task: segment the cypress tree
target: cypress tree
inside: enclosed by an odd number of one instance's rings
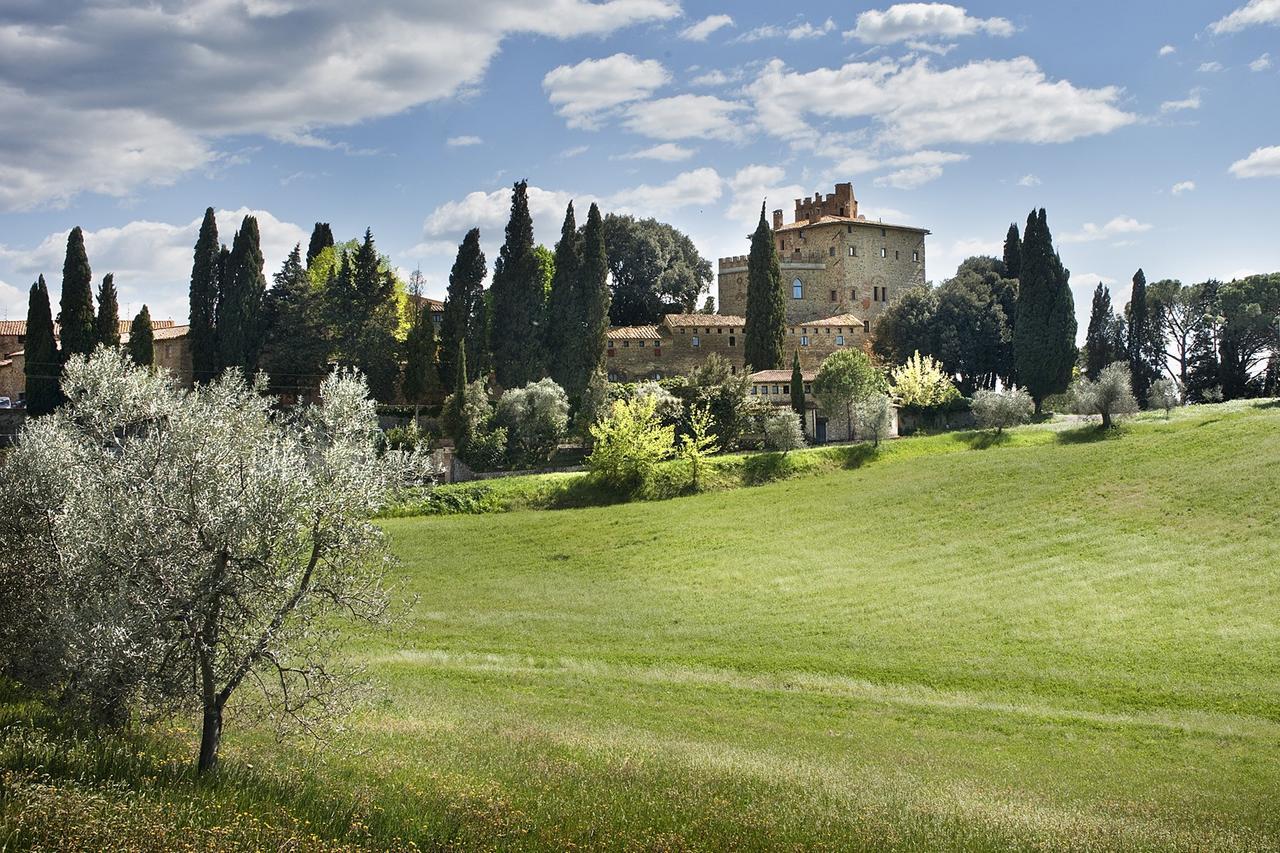
[[[490,339],[497,382],[504,388],[520,387],[545,375],[544,367],[543,336],[540,326],[544,313],[544,288],[541,265],[534,252],[533,227],[527,200],[527,181],[514,183],[510,217],[505,230],[505,240],[495,265],[492,289],[492,313],[490,319]]]
[[[108,347],[117,347],[120,343],[118,297],[114,282],[114,275],[110,273],[103,278],[98,294],[98,311],[96,319],[97,340],[101,344]]]
[[[762,203],[760,219],[756,230],[752,236],[748,265],[748,279],[745,328],[744,333],[744,355],[746,364],[754,370],[771,370],[781,368],[785,329],[785,302],[775,240]]]
[[[1092,300],[1091,313],[1084,346],[1084,373],[1090,380],[1096,380],[1101,370],[1122,356],[1115,346],[1115,334],[1118,320],[1113,311],[1111,297],[1108,289],[1100,282],[1095,289]]]
[[[1041,414],[1044,397],[1067,390],[1076,356],[1074,303],[1068,282],[1069,275],[1054,249],[1045,211],[1041,209],[1030,214],[1023,237],[1019,276],[1020,282],[1014,331],[1014,358],[1018,383],[1032,396],[1037,414]]]
[[[587,222],[583,230],[581,267],[577,295],[581,306],[578,312],[585,318],[578,351],[581,355],[576,367],[577,371],[566,389],[570,394],[580,397],[586,390],[592,376],[603,369],[606,349],[611,295],[608,283],[609,270],[604,223],[598,207],[594,202],[589,209]]]
[[[1150,387],[1159,376],[1159,362],[1156,352],[1163,352],[1163,343],[1159,340],[1157,326],[1150,314],[1144,270],[1140,269],[1134,275],[1130,302],[1126,310],[1128,337],[1125,356],[1129,362],[1133,394],[1145,408]]]
[[[585,380],[579,380],[583,364],[586,360],[583,337],[586,329],[585,304],[579,293],[583,249],[582,238],[577,229],[573,204],[571,200],[567,207],[560,238],[554,253],[554,271],[547,306],[546,347],[550,377],[574,397],[585,387]]]
[[[51,305],[46,284],[42,274],[30,289],[24,355],[25,390],[27,411],[34,416],[44,415],[53,411],[61,401],[59,378],[61,364],[54,333]]]
[[[141,367],[151,367],[154,363],[154,336],[149,308],[144,304],[142,308],[132,321],[130,329],[130,336],[128,344],[128,353],[135,364]]]
[[[91,272],[85,249],[82,230],[78,225],[69,233],[63,271],[63,279],[58,322],[60,327],[61,349],[64,360],[75,354],[90,355],[97,344],[96,320],[93,307]]]
[[[467,233],[459,247],[456,258],[450,273],[440,332],[439,372],[442,385],[448,389],[455,385],[459,346],[466,346],[473,372],[484,363],[479,352],[487,347],[484,335],[484,296],[483,283],[487,273],[486,260],[480,245],[480,230],[474,227]],[[473,373],[467,380],[473,380],[478,377]]]
[[[219,298],[220,278],[223,263],[214,208],[210,207],[206,209],[194,250],[189,292],[189,329],[188,336],[191,353],[193,381],[206,384],[220,373],[219,351],[216,333],[216,315]]]
[[[436,357],[437,343],[429,306],[425,303],[412,307],[412,315],[405,343],[405,365],[401,388],[405,401],[417,409],[436,387],[437,375]]]
[[[309,269],[313,261],[325,248],[333,247],[335,243],[331,228],[329,223],[316,222],[311,235],[306,257],[306,264]]]
[[[263,342],[262,306],[266,285],[258,226],[255,217],[247,215],[236,234],[226,264],[217,310],[217,332],[220,360],[223,369],[239,368],[250,380],[257,371]]]
[[[318,296],[303,265],[299,245],[295,246],[282,267],[273,277],[273,286],[265,294],[263,304],[263,323],[266,330],[261,365],[269,376],[270,386],[275,393],[289,393],[301,396],[315,390],[324,372],[328,355],[328,343]]]
[[[1022,243],[1017,224],[1013,223],[1009,227],[1003,249],[1003,259],[1007,278],[1014,279],[1019,278],[1021,267]]]
[[[806,424],[806,411],[803,375],[797,350],[793,355],[793,362],[790,386],[791,408],[800,416],[802,427]]]

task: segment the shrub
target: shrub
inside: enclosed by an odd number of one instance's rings
[[[892,392],[902,407],[923,412],[941,411],[961,397],[960,392],[943,370],[941,364],[931,356],[922,356],[918,351],[902,365],[893,370],[891,377]]]
[[[416,426],[410,424],[405,426],[391,428],[385,432],[384,437],[386,448],[390,450],[399,450],[411,452],[419,448],[429,451],[431,443],[431,437],[428,432],[419,430]]]
[[[1181,390],[1175,379],[1165,377],[1155,381],[1149,390],[1147,401],[1149,407],[1155,409],[1165,409],[1166,418],[1170,417],[1171,410],[1181,404]]]
[[[644,397],[653,398],[655,405],[655,412],[663,424],[675,426],[679,425],[684,418],[684,407],[681,400],[657,382],[650,381],[641,383],[635,386],[632,395],[637,398]]]
[[[529,383],[522,388],[508,390],[499,398],[494,415],[494,423],[506,430],[508,443],[507,452],[511,465],[532,466],[542,464],[549,460],[562,440],[567,436],[569,423],[569,403],[564,390],[551,379],[545,378],[535,383]]]
[[[691,412],[688,434],[682,436],[678,455],[689,464],[691,488],[696,491],[700,488],[702,471],[706,457],[719,451],[717,437],[710,431],[711,419],[709,410],[704,407]]]
[[[442,409],[441,420],[445,434],[452,438],[459,451],[463,449],[472,436],[486,429],[493,414],[484,381],[477,379],[465,387],[464,399],[459,405],[458,394],[451,394],[446,400]]]
[[[659,462],[671,455],[674,438],[674,427],[662,425],[655,411],[655,401],[651,398],[638,398],[627,401],[614,401],[608,416],[600,423],[592,427],[593,448],[586,464],[593,476],[606,485],[618,491],[629,492],[640,490],[649,483]]]
[[[805,446],[804,434],[799,415],[792,409],[777,409],[764,417],[764,429],[766,446],[772,450],[785,453]]]
[[[474,433],[464,447],[459,450],[459,458],[474,470],[481,471],[492,471],[508,467],[508,433],[506,427],[497,427],[491,430],[486,430]]]
[[[1124,415],[1136,413],[1139,407],[1132,390],[1130,369],[1126,362],[1115,362],[1102,370],[1096,381],[1083,377],[1079,379],[1073,389],[1073,400],[1076,412],[1080,414],[1097,414],[1101,416],[1103,429],[1114,427],[1114,419]]]
[[[879,393],[854,401],[853,412],[860,432],[871,435],[877,448],[881,438],[887,435],[892,426],[893,418],[893,402],[887,394]]]
[[[977,422],[983,429],[994,429],[1000,434],[1005,428],[1016,426],[1028,422],[1034,410],[1034,402],[1026,390],[1015,387],[1001,391],[989,390],[979,390],[973,397],[971,408]]]
[[[579,401],[573,424],[574,432],[585,442],[590,442],[590,428],[601,421],[608,413],[611,403],[612,385],[603,371],[597,371],[591,376]]]
[[[747,373],[735,374],[727,360],[717,354],[712,354],[706,361],[691,372],[687,385],[675,388],[689,404],[686,410],[686,416],[698,406],[706,407],[710,411],[711,430],[718,438],[722,449],[730,450],[738,448],[744,435],[752,431],[756,425],[759,412],[756,400],[751,397],[751,383]],[[689,432],[687,423],[681,432]]]

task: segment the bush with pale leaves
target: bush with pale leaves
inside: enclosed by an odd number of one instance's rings
[[[979,426],[986,429],[995,429],[998,434],[1004,429],[1029,422],[1034,410],[1034,402],[1031,397],[1025,390],[1018,388],[1011,388],[1002,390],[978,390],[973,397],[971,410]]]

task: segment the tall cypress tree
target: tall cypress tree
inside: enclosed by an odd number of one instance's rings
[[[414,303],[411,308],[412,315],[405,342],[405,364],[401,387],[404,400],[417,409],[438,386],[437,367],[436,363],[437,347],[434,324],[430,314],[430,307],[425,303]]]
[[[219,351],[216,334],[216,315],[219,297],[222,254],[214,209],[210,207],[206,209],[194,250],[189,292],[189,328],[188,337],[191,353],[193,380],[198,383],[208,383],[220,372]]]
[[[566,390],[575,397],[581,397],[595,373],[602,370],[605,358],[611,296],[608,284],[609,268],[603,218],[597,205],[592,203],[582,237],[582,261],[576,294],[580,304],[578,312],[584,318],[576,372]]]
[[[756,371],[779,369],[782,363],[785,328],[785,301],[773,231],[765,217],[765,209],[762,203],[760,219],[756,230],[752,235],[748,266],[748,278],[745,328],[744,333],[744,355],[746,364]]]
[[[274,392],[305,395],[316,390],[324,373],[329,349],[319,298],[303,265],[299,245],[295,246],[282,267],[273,277],[273,285],[265,294],[263,304],[263,321],[266,331],[261,362]]]
[[[510,217],[505,230],[505,240],[495,265],[492,289],[492,314],[490,320],[490,339],[497,382],[504,388],[520,387],[545,375],[544,338],[540,326],[544,313],[544,289],[541,266],[534,252],[533,225],[528,207],[527,182],[523,180],[514,184]]]
[[[132,321],[130,329],[130,336],[128,344],[128,352],[133,362],[140,367],[151,367],[154,363],[154,335],[150,313],[148,307],[144,304],[142,308]]]
[[[42,274],[30,289],[24,355],[25,390],[27,411],[34,416],[47,414],[53,411],[61,401],[59,378],[61,364],[54,333],[51,305],[46,284]]]
[[[217,310],[217,332],[220,360],[223,369],[239,368],[248,379],[257,372],[263,341],[262,306],[266,285],[258,226],[255,217],[247,215],[236,233],[224,273]]]
[[[1092,300],[1091,313],[1084,346],[1084,374],[1090,379],[1096,380],[1101,370],[1123,355],[1116,350],[1114,336],[1117,320],[1114,314],[1109,290],[1100,282],[1095,289]]]
[[[313,261],[325,248],[333,247],[335,243],[331,228],[329,223],[316,222],[311,235],[306,257],[306,264],[309,269]]]
[[[582,238],[577,229],[573,204],[571,200],[567,207],[560,238],[555,248],[554,271],[547,305],[546,348],[549,372],[552,379],[568,391],[572,385],[576,390],[569,392],[572,397],[581,391],[578,385],[586,386],[579,378],[585,361],[583,336],[586,328],[585,306],[578,294],[583,247]]]
[[[1007,233],[1003,249],[1003,259],[1006,271],[1006,277],[1012,279],[1019,278],[1021,267],[1022,242],[1016,223],[1012,223]]]
[[[793,356],[793,361],[790,388],[791,406],[800,418],[802,427],[806,425],[806,408],[803,375],[797,350]]]
[[[60,327],[61,349],[64,360],[75,354],[90,355],[97,344],[96,320],[93,305],[91,272],[84,244],[82,230],[78,225],[69,233],[63,271],[63,279],[58,322]]]
[[[1014,357],[1018,383],[1032,396],[1037,414],[1041,413],[1044,397],[1067,390],[1076,356],[1074,303],[1068,282],[1069,275],[1054,249],[1045,211],[1041,209],[1030,214],[1023,236],[1019,275],[1020,282],[1014,331]]]
[[[481,353],[487,346],[484,335],[484,296],[483,283],[487,273],[486,260],[480,245],[480,230],[474,227],[467,234],[460,245],[450,273],[440,332],[439,357],[440,380],[445,388],[452,388],[455,384],[459,346],[465,346],[472,372],[483,365]],[[467,381],[478,378],[474,372]]]
[[[115,287],[113,274],[108,273],[103,279],[98,292],[98,311],[95,323],[98,343],[108,347],[119,347],[121,337],[119,323],[118,294]]]
[[[1126,311],[1128,338],[1125,354],[1130,366],[1133,394],[1145,408],[1150,387],[1160,375],[1159,358],[1156,353],[1163,353],[1163,342],[1159,339],[1158,325],[1150,314],[1145,275],[1141,268],[1134,275],[1131,299]]]

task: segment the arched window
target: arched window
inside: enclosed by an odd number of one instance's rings
[[[803,298],[803,286],[800,278],[795,278],[792,284],[793,294],[793,299],[799,300]]]

